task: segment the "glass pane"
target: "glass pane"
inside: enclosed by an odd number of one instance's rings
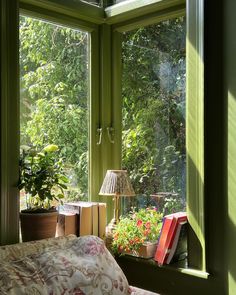
[[[122,87],[123,109],[123,129],[122,138],[123,142],[122,159],[123,169],[127,169],[130,175],[137,195],[133,198],[125,198],[125,213],[129,210],[131,206],[140,207],[155,206],[165,214],[185,210],[186,204],[186,157],[185,134],[185,76],[186,72],[185,57],[186,53],[185,46],[185,17],[181,17],[164,21],[157,24],[131,31],[123,34],[123,45],[122,49],[123,67]]]
[[[39,150],[48,145],[53,144],[59,146],[58,158],[63,159],[63,166],[69,179],[69,187],[66,193],[66,197],[71,200],[78,199],[87,200],[88,196],[88,106],[89,83],[88,78],[89,69],[88,67],[89,37],[88,33],[49,23],[43,21],[21,16],[20,19],[20,84],[21,88],[20,103],[20,137],[21,145],[31,146]],[[24,205],[22,198],[21,210]]]

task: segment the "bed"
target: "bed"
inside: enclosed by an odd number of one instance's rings
[[[109,251],[107,249],[102,239],[95,236],[91,236],[77,237],[73,235],[68,236],[48,239],[5,246],[0,247],[0,294],[7,295],[65,295],[69,294],[80,295],[123,295],[154,295],[154,293],[130,286],[124,274]]]

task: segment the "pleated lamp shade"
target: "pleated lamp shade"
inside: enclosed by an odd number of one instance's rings
[[[135,196],[135,194],[134,190],[130,181],[130,179],[126,170],[107,170],[103,183],[100,190],[99,195],[110,196],[116,196],[114,195],[121,196]]]

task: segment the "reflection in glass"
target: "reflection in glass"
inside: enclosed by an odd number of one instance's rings
[[[185,57],[186,53],[185,46],[185,17],[179,17],[123,34],[123,45],[122,50],[123,66],[122,89],[123,106],[122,159],[122,169],[127,169],[132,179],[134,188],[138,196],[131,201],[126,201],[125,211],[129,210],[130,206],[143,207],[154,205],[165,214],[178,211],[185,210],[186,202],[186,157],[185,134],[185,76],[186,72]]]

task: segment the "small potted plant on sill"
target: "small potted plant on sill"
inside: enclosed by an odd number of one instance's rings
[[[57,154],[58,150],[58,146],[51,144],[39,151],[34,148],[26,146],[21,147],[20,161],[19,165],[20,171],[20,177],[18,186],[19,190],[23,190],[26,195],[26,208],[20,212],[20,216],[22,240],[25,241],[37,240],[45,238],[54,237],[55,235],[58,213],[54,204],[58,204],[64,196],[64,191],[67,187],[68,180],[63,172],[62,165],[62,159],[58,159]]]
[[[113,239],[111,248],[115,254],[127,254],[144,258],[150,258],[154,256],[162,224],[162,214],[158,212],[155,208],[147,208],[145,209],[141,209],[138,211],[132,210],[127,217],[121,217],[119,222],[113,232]]]

